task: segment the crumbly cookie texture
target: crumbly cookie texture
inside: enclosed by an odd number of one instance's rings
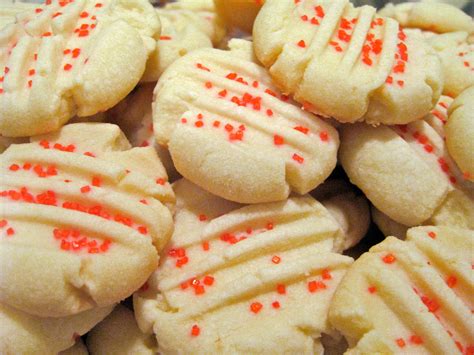
[[[446,122],[445,116],[440,111],[446,112],[449,99],[442,98],[440,103],[426,119],[405,125],[372,127],[364,124],[348,125],[341,129],[341,138],[340,161],[352,182],[361,188],[375,207],[395,221],[407,226],[412,226],[421,224],[448,225],[470,228],[474,228],[474,186],[457,167],[447,151],[444,141],[443,127]]]
[[[446,126],[446,141],[447,147],[451,155],[463,173],[464,177],[470,181],[474,181],[474,93],[474,86],[472,86],[460,94],[454,101],[449,108],[449,117]]]
[[[175,166],[179,173],[196,184],[221,197],[241,203],[254,203],[286,200],[291,190],[303,195],[324,181],[335,167],[339,142],[337,131],[321,119],[302,110],[276,89],[264,68],[254,62],[250,41],[235,40],[230,43],[232,50],[202,49],[191,53],[173,63],[160,78],[154,93],[153,115],[155,135],[159,143],[168,146]]]
[[[142,333],[138,327],[133,312],[124,306],[118,305],[111,314],[100,323],[88,334],[87,341],[87,346],[91,355],[100,355],[104,354],[111,355],[132,354],[149,355],[153,355],[157,353],[157,347],[155,337]]]
[[[311,193],[331,214],[339,224],[345,235],[345,240],[342,246],[341,250],[346,250],[355,245],[366,235],[370,225],[370,213],[367,200],[364,196],[355,194],[354,190],[349,184],[342,180],[328,180]]]
[[[471,266],[474,235],[473,230],[429,226],[408,229],[406,241],[390,237],[364,254],[350,267],[335,293],[330,307],[329,316],[330,322],[349,340],[349,354],[384,353],[449,354],[471,354],[474,350],[474,332],[472,326],[473,319],[472,310],[473,304],[471,295],[474,290],[474,280]]]
[[[272,78],[284,93],[289,93],[308,110],[346,122],[365,121],[369,123],[400,124],[417,120],[429,112],[438,100],[442,87],[442,75],[439,59],[431,48],[425,44],[421,36],[411,32],[406,34],[395,20],[376,15],[376,8],[365,6],[356,8],[347,0],[328,1],[324,0],[270,0],[265,2],[255,21],[253,33],[255,52],[258,58],[270,72]]]
[[[55,1],[47,0],[45,4],[33,10],[17,15],[17,21],[0,30],[0,135],[13,137],[37,135],[57,130],[75,115],[89,116],[108,109],[116,104],[130,92],[142,76],[148,56],[154,50],[160,31],[160,23],[157,13],[146,0],[79,0]]]
[[[328,211],[312,197],[294,197],[282,202],[243,206],[214,196],[185,180],[181,180],[174,184],[177,197],[175,232],[160,266],[143,289],[134,295],[135,316],[142,331],[156,334],[160,353],[310,353],[323,351],[320,341],[321,333],[333,334],[326,320],[327,308],[337,285],[351,262],[351,258],[332,252],[342,234],[340,227]]]
[[[87,123],[70,125],[51,135],[36,137],[33,143],[10,146],[0,157],[2,173],[0,184],[0,197],[3,207],[0,212],[0,269],[2,273],[0,280],[0,302],[34,315],[60,317],[71,315],[94,307],[111,305],[127,297],[142,285],[157,266],[159,252],[168,241],[173,229],[171,213],[166,206],[174,203],[174,195],[161,162],[152,148],[132,148],[116,125]]]
[[[443,94],[453,97],[457,97],[458,95],[469,87],[474,85],[474,35],[469,36],[468,32],[454,32],[435,36],[428,39],[429,44],[436,50],[441,60],[444,80]]]
[[[391,3],[387,4],[384,8],[379,11],[379,15],[393,18],[399,22],[401,26],[408,28],[418,28],[427,31],[439,33],[443,33],[461,31],[465,31],[471,34],[474,33],[474,22],[472,18],[461,10],[450,4],[439,2],[420,2],[416,3],[410,2],[395,5]]]
[[[75,315],[61,318],[42,318],[30,315],[0,303],[0,353],[5,354],[54,354],[66,350],[74,345],[77,338],[85,334],[108,315],[112,311],[113,306],[92,309]]]

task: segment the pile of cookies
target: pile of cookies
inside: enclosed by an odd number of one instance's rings
[[[391,354],[474,354],[474,20],[454,5],[432,1],[388,5],[381,10],[368,6],[357,7],[347,0],[180,0],[154,6],[147,0],[46,0],[42,5],[9,1],[0,5],[0,337],[0,354]]]

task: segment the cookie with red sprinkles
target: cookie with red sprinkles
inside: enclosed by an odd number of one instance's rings
[[[132,2],[117,0],[47,0],[43,5],[17,15],[16,21],[0,30],[0,134],[8,137],[30,136],[51,132],[58,129],[74,116],[90,116],[114,106],[132,90],[143,74],[148,57],[154,49],[160,32],[160,21],[156,12],[147,0],[137,0]]]
[[[327,321],[327,307],[336,288],[352,259],[337,253],[344,232],[329,211],[310,196],[295,197],[279,202],[243,206],[212,195],[186,180],[180,180],[174,184],[177,200],[175,218],[175,231],[158,268],[148,281],[147,286],[134,295],[134,308],[139,327],[146,334],[155,333],[159,353],[253,353],[311,353],[315,349],[322,351],[321,332],[334,335]]]
[[[472,354],[474,350],[473,310],[472,293],[474,289],[474,282],[472,269],[474,241],[474,231],[450,227],[427,226],[408,229],[406,241],[390,237],[361,256],[349,269],[337,289],[330,306],[329,317],[331,324],[345,336],[349,344],[349,352],[360,354],[376,353],[443,354]]]
[[[174,203],[174,195],[161,162],[152,148],[132,148],[116,125],[83,123],[68,125],[53,134],[36,137],[31,143],[12,145],[1,156],[0,202],[2,206],[0,213],[0,302],[30,314],[45,317],[65,317],[93,308],[111,305],[129,296],[145,282],[158,263],[158,254],[164,247],[172,233],[172,218],[168,207]]]
[[[256,56],[270,72],[272,78],[283,93],[290,94],[309,111],[332,117],[341,122],[365,121],[372,124],[398,124],[411,122],[421,118],[433,108],[442,90],[442,78],[440,62],[433,50],[416,33],[405,33],[396,21],[376,14],[376,9],[368,6],[355,7],[347,0],[324,1],[320,0],[267,0],[263,6],[254,22],[253,37]]]

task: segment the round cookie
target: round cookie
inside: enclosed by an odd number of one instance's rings
[[[161,77],[154,91],[153,115],[155,136],[158,142],[168,147],[175,166],[179,173],[201,187],[223,198],[242,203],[256,203],[283,200],[293,191],[302,194],[307,193],[325,180],[335,167],[337,150],[339,144],[337,131],[321,119],[302,110],[275,89],[265,69],[254,62],[250,42],[234,39],[230,44],[232,50],[203,49],[192,52],[173,63]]]
[[[448,153],[444,143],[443,136],[438,134],[435,128],[439,130],[439,126],[432,127],[427,121],[421,120],[404,125],[372,127],[364,124],[348,125],[341,128],[341,146],[339,156],[341,164],[352,182],[360,188],[375,207],[395,221],[406,226],[412,226],[421,224],[450,225],[469,228],[474,228],[474,185],[465,179]]]
[[[9,137],[29,136],[52,132],[59,128],[76,114],[81,117],[93,115],[111,108],[127,95],[139,81],[144,71],[148,55],[154,50],[160,30],[159,16],[147,0],[79,0],[55,1],[47,0],[45,5],[17,15],[17,21],[0,31],[0,116],[0,134]]]
[[[107,117],[114,123],[120,126],[133,147],[146,147],[150,146],[155,148],[161,161],[162,162],[171,181],[177,180],[179,175],[174,166],[169,153],[165,146],[160,145],[156,142],[153,129],[152,112],[153,93],[156,83],[146,83],[138,86],[128,96],[112,109],[107,112]]]
[[[55,354],[66,350],[74,345],[78,337],[86,333],[107,316],[112,311],[113,306],[92,309],[79,314],[62,318],[42,318],[30,315],[0,303],[0,353],[5,354]]]
[[[270,72],[272,78],[284,93],[289,93],[308,110],[320,114],[333,117],[341,122],[365,121],[372,124],[401,124],[417,120],[429,112],[438,100],[442,87],[442,75],[438,57],[417,33],[405,33],[394,20],[376,15],[376,9],[366,6],[356,8],[347,0],[324,1],[320,0],[270,0],[265,2],[255,21],[253,33],[255,53],[258,58]]]
[[[454,101],[449,108],[449,117],[445,127],[446,135],[446,145],[451,155],[463,173],[464,177],[470,181],[474,181],[474,86],[471,86],[460,94]]]
[[[472,38],[470,38],[467,32],[454,32],[435,36],[429,39],[429,43],[437,52],[441,60],[444,80],[443,94],[453,97],[457,97],[460,93],[469,87],[474,85],[474,43]]]
[[[141,332],[137,325],[133,312],[124,306],[118,305],[111,314],[95,327],[92,331],[88,333],[87,340],[87,346],[91,355],[100,355],[105,354],[110,355],[133,354],[138,354],[143,355],[147,354],[152,355],[157,353],[157,347],[155,338],[151,335],[147,335]]]
[[[217,12],[225,22],[226,26],[231,29],[235,28],[252,34],[253,23],[260,9],[264,2],[264,0],[214,0]]]
[[[327,210],[310,196],[294,197],[282,202],[244,206],[216,197],[185,180],[174,183],[177,200],[175,218],[175,231],[159,267],[142,290],[134,295],[135,314],[139,327],[144,333],[156,335],[160,353],[305,353],[322,351],[321,333],[333,334],[326,320],[327,308],[335,288],[353,259],[333,252],[341,244],[342,230]]]
[[[474,289],[474,282],[472,270],[472,251],[474,247],[474,231],[447,227],[434,227],[430,226],[408,229],[406,241],[390,237],[360,257],[349,269],[337,289],[330,306],[329,317],[331,324],[344,334],[348,341],[351,354],[396,354],[400,353],[419,354],[472,354],[474,350],[474,338],[472,309],[474,305],[471,296]]]
[[[96,307],[111,305],[129,296],[144,283],[158,263],[158,254],[168,241],[173,229],[171,213],[166,206],[174,203],[174,194],[167,180],[165,171],[153,148],[130,148],[129,144],[116,125],[87,123],[69,125],[50,135],[36,137],[32,143],[10,146],[0,157],[2,173],[0,184],[0,200],[3,207],[0,212],[0,302],[34,315],[45,317],[63,317]]]
[[[440,2],[420,2],[416,3],[410,2],[395,5],[390,3],[380,10],[379,15],[393,18],[399,22],[401,26],[408,28],[418,28],[422,30],[440,33],[463,31],[470,33],[474,33],[474,22],[472,18],[461,10],[452,5]]]
[[[369,206],[365,197],[361,195],[357,195],[353,190],[349,184],[342,180],[328,180],[310,194],[319,201],[327,209],[340,225],[346,237],[345,242],[342,247],[344,251],[355,245],[366,235],[370,225],[370,215]]]

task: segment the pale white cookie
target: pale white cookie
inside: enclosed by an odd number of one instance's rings
[[[196,12],[185,9],[178,9],[168,6],[156,10],[160,17],[161,25],[161,34],[157,43],[156,49],[148,61],[147,66],[142,81],[151,81],[156,82],[165,69],[177,59],[196,49],[203,48],[213,48],[212,37],[214,33],[213,23]]]
[[[474,33],[474,22],[472,18],[461,10],[452,5],[440,2],[420,2],[416,3],[410,2],[400,3],[396,5],[389,3],[379,11],[379,15],[393,18],[399,22],[401,26],[408,28],[417,28],[428,31],[439,33],[443,33],[461,31],[465,31],[469,33]]]
[[[313,189],[327,178],[335,166],[337,149],[339,144],[337,131],[320,118],[305,112],[276,90],[265,69],[251,60],[253,56],[250,41],[234,40],[229,44],[234,50],[226,51],[214,49],[197,50],[174,62],[161,77],[154,91],[153,115],[155,136],[160,144],[167,145],[176,168],[180,174],[207,190],[221,197],[243,203],[254,203],[284,200],[293,191],[303,195]]]
[[[351,181],[361,189],[376,208],[397,222],[407,226],[423,224],[446,225],[474,228],[474,185],[465,178],[447,152],[443,138],[427,121],[421,120],[405,125],[372,127],[364,124],[348,125],[341,129],[342,133],[340,155],[340,161]]]
[[[285,353],[319,353],[323,351],[320,341],[321,333],[333,333],[325,317],[334,290],[351,262],[351,258],[332,252],[338,245],[343,232],[331,215],[320,203],[308,196],[291,198],[282,202],[243,206],[212,195],[185,180],[174,183],[177,200],[175,219],[175,232],[159,267],[142,290],[134,295],[135,315],[141,330],[148,334],[155,333],[160,353],[232,354]]]
[[[0,134],[13,137],[34,135],[51,132],[59,128],[75,115],[89,116],[111,108],[127,95],[139,81],[144,71],[148,55],[154,50],[160,29],[158,14],[146,0],[47,0],[45,5],[17,15],[17,21],[0,31],[0,129]]]
[[[285,93],[289,93],[309,111],[333,117],[342,122],[364,121],[375,124],[380,123],[390,124],[411,122],[427,114],[438,100],[442,87],[442,78],[439,60],[432,49],[415,33],[405,33],[394,20],[376,15],[376,9],[367,6],[356,8],[347,0],[328,1],[324,0],[267,0],[255,20],[253,34],[255,51],[258,58],[268,69],[274,81]]]
[[[238,29],[252,34],[253,23],[258,13],[264,2],[264,0],[214,0],[217,12],[222,18],[229,29]]]
[[[370,215],[369,206],[365,197],[361,195],[357,195],[353,190],[349,184],[342,180],[328,180],[310,194],[321,202],[336,220],[342,229],[346,238],[343,247],[344,251],[355,245],[366,235],[370,225]]]
[[[2,176],[0,183],[0,200],[3,207],[0,212],[0,302],[34,315],[60,317],[71,315],[94,307],[111,305],[127,297],[142,285],[157,265],[159,252],[167,242],[173,230],[171,214],[165,204],[173,203],[174,195],[161,162],[152,148],[130,148],[129,144],[116,125],[87,123],[70,125],[48,136],[39,136],[33,143],[10,146],[0,157]]]
[[[18,2],[14,2],[11,0],[1,0],[0,5],[0,29],[7,25],[15,22],[15,15],[24,11],[34,9],[37,5],[30,3]]]
[[[446,132],[446,141],[447,147],[451,155],[459,167],[464,173],[464,177],[470,181],[474,181],[474,86],[471,86],[460,94],[453,102],[449,109],[449,117],[445,128]]]
[[[42,318],[25,313],[0,303],[0,353],[5,355],[22,354],[56,354],[73,346],[78,338],[86,333],[107,316],[112,311],[113,306],[92,309],[79,314],[62,318]],[[66,350],[65,354],[69,354]]]
[[[165,146],[160,145],[156,142],[153,129],[152,112],[153,93],[156,83],[146,83],[138,86],[128,96],[112,109],[107,112],[107,119],[120,126],[133,147],[146,147],[150,146],[155,148],[162,162],[171,181],[177,180],[179,175],[174,166],[169,153]]]
[[[454,32],[435,36],[429,39],[429,43],[437,52],[441,60],[445,84],[444,82],[443,94],[455,97],[470,86],[474,85],[474,42],[467,32]]]
[[[207,30],[214,45],[216,46],[221,43],[226,34],[226,30],[225,26],[221,17],[217,14],[215,5],[213,0],[179,0],[165,4],[166,8],[170,10],[187,10],[197,14],[206,20],[210,25]]]
[[[87,336],[87,346],[91,355],[119,355],[126,354],[143,355],[147,354],[152,355],[157,353],[156,339],[151,335],[147,335],[141,332],[137,325],[133,312],[124,306],[118,305],[111,314],[95,327]]]
[[[361,256],[349,269],[339,286],[333,298],[329,313],[330,322],[343,333],[349,343],[350,350],[346,354],[470,354],[474,353],[473,302],[474,281],[472,269],[472,251],[474,247],[474,231],[447,227],[434,227],[430,226],[408,229],[406,241],[390,237]]]

